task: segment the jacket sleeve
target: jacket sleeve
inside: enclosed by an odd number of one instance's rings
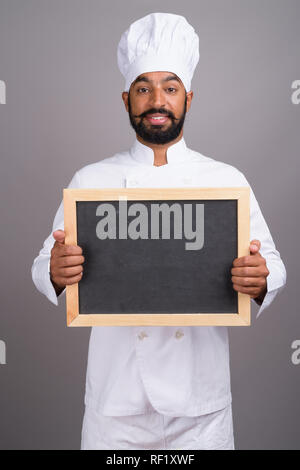
[[[265,308],[266,308],[272,303],[276,296],[282,289],[286,283],[286,269],[281,259],[279,251],[276,248],[272,237],[266,222],[263,216],[258,203],[252,189],[243,174],[242,176],[245,184],[250,187],[250,240],[256,239],[261,242],[260,254],[266,259],[266,264],[269,271],[269,274],[267,278],[267,292],[263,301],[258,311],[256,318],[258,318]],[[256,302],[253,298],[252,302]]]
[[[43,246],[38,255],[34,260],[31,270],[33,281],[37,289],[49,299],[53,304],[58,305],[58,299],[54,288],[50,279],[50,263],[51,251],[55,241],[52,235],[53,231],[60,229],[64,231],[64,217],[63,202],[61,202],[54,219],[51,233],[44,242]],[[67,188],[80,188],[79,174],[76,172]],[[65,293],[65,289],[60,295],[60,298]]]

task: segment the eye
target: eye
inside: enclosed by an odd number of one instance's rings
[[[175,93],[177,91],[176,88],[172,87],[168,87],[168,89],[167,90],[172,93]]]
[[[138,89],[138,93],[143,93],[149,90],[145,87],[142,87]]]

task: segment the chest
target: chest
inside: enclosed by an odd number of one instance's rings
[[[144,188],[209,187],[224,187],[237,186],[241,185],[238,176],[226,168],[221,168],[211,164],[200,164],[190,163],[185,165],[163,165],[158,167],[146,165],[124,166],[115,165],[110,167],[107,166],[99,167],[99,171],[93,172],[85,176],[81,181],[82,187],[89,188]]]

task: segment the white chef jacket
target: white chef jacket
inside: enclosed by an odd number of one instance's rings
[[[118,416],[148,413],[152,409],[169,416],[197,416],[221,410],[231,403],[228,333],[227,327],[179,326],[117,326],[93,327],[90,339],[86,383],[85,404],[106,416]],[[154,155],[152,149],[135,140],[131,149],[87,166],[76,172],[68,188],[127,188],[194,187],[240,187],[249,185],[242,173],[230,165],[214,160],[188,148],[183,138],[167,149],[167,165],[154,166]],[[265,259],[270,273],[267,279],[267,293],[257,316],[271,303],[286,281],[286,271],[252,190],[250,190],[250,227],[251,239],[261,240],[261,254]],[[65,227],[62,202],[54,218],[52,231],[34,262],[32,268],[32,276],[37,289],[57,306],[58,300],[49,275],[49,263],[51,250],[55,241],[52,232]]]

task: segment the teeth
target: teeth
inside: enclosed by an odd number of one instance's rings
[[[162,120],[166,118],[164,117],[151,117],[151,119],[160,120]]]

